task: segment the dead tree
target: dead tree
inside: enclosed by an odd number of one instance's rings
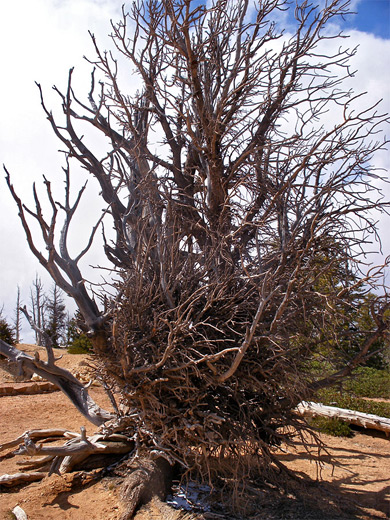
[[[18,284],[17,289],[16,305],[15,310],[14,324],[15,336],[15,341],[17,344],[21,342],[21,336],[20,338],[21,328],[21,313],[20,309],[21,303],[20,288]]]
[[[36,326],[35,333],[35,339],[37,345],[43,345],[43,340],[42,336],[46,321],[46,308],[47,296],[45,295],[42,282],[39,276],[36,274],[35,280],[33,281],[33,285],[30,292],[31,308],[32,310],[33,320]]]
[[[38,84],[43,110],[66,155],[64,202],[55,201],[49,179],[44,179],[52,216],[46,217],[34,184],[35,209],[28,208],[19,198],[7,171],[7,183],[18,208],[30,249],[56,282],[77,304],[93,341],[101,377],[121,398],[121,413],[105,427],[107,432],[119,431],[133,437],[139,454],[150,457],[153,452],[179,464],[185,477],[200,476],[218,487],[248,479],[273,460],[272,447],[289,438],[288,425],[300,429],[306,425],[294,409],[301,400],[312,400],[314,390],[341,380],[370,355],[373,343],[387,333],[389,303],[386,291],[379,292],[383,268],[367,270],[364,263],[364,247],[376,234],[374,211],[387,211],[388,205],[375,185],[379,175],[372,159],[386,144],[378,132],[387,119],[376,106],[365,106],[364,96],[343,89],[343,81],[351,75],[349,60],[356,50],[343,47],[343,35],[329,32],[333,19],[347,14],[347,3],[331,0],[321,11],[304,1],[295,10],[295,35],[284,35],[272,21],[273,13],[288,6],[278,0],[260,0],[252,11],[249,0],[215,0],[211,8],[186,0],[148,0],[136,3],[111,30],[117,56],[101,51],[95,36],[91,35],[96,53],[87,101],[77,96],[72,87],[73,68],[64,91],[54,86],[62,105],[63,119],[55,117],[46,104],[42,87]],[[93,229],[82,252],[72,258],[68,248],[68,233],[85,189],[85,185],[71,202],[71,170],[77,164],[98,182],[106,209]],[[358,290],[379,294],[370,304],[375,328],[360,331],[361,350],[341,366],[336,354],[334,372],[319,377],[309,371],[314,354],[333,356],[344,339],[354,333],[347,313],[356,305],[353,294]],[[104,250],[114,272],[110,285],[100,287],[104,310],[88,288],[79,267],[80,259],[88,252],[102,220],[109,222],[115,235],[104,237]],[[135,94],[122,91],[121,74],[135,74],[143,84]],[[30,217],[38,222],[47,254],[43,254],[29,224]],[[107,149],[94,145],[93,132],[105,136]],[[59,211],[65,220],[58,237],[57,225]],[[340,265],[353,276],[338,276]],[[327,51],[340,38],[336,51]]]

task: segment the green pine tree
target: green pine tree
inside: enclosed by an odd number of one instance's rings
[[[8,323],[4,317],[3,319],[2,313],[0,310],[0,339],[4,341],[10,345],[15,345],[16,341],[15,340],[15,336],[14,329]]]
[[[51,295],[48,299],[46,306],[46,309],[48,317],[48,322],[45,330],[51,339],[53,347],[59,347],[63,341],[65,329],[66,313],[64,301],[60,290],[58,286],[54,284]]]

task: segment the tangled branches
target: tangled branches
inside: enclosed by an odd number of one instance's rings
[[[283,266],[276,270],[272,267],[279,256],[277,250],[262,260],[271,267],[262,273],[257,260],[250,264],[234,263],[232,259],[216,266],[217,253],[205,255],[205,262],[200,261],[200,254],[189,251],[186,256],[176,242],[172,242],[163,271],[165,280],[163,285],[158,271],[150,269],[152,262],[137,264],[117,282],[120,295],[113,314],[112,334],[101,364],[102,377],[120,393],[123,416],[116,423],[136,438],[141,454],[158,452],[172,462],[179,462],[186,478],[200,478],[218,486],[239,486],[247,479],[278,463],[272,450],[283,442],[289,442],[291,433],[305,429],[304,422],[294,409],[299,402],[308,398],[321,383],[309,373],[308,364],[322,344],[330,341],[334,331],[331,324],[341,319],[341,303],[347,303],[332,290],[313,291],[313,287],[323,274],[324,263],[307,251],[297,250]],[[153,246],[149,239],[148,257],[153,258]],[[334,308],[326,309],[327,302],[333,298]],[[324,327],[328,329],[326,335],[319,333]],[[339,342],[343,334],[338,330]],[[299,271],[296,266],[305,264]]]

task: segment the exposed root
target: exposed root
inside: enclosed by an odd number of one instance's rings
[[[206,520],[207,517],[202,515],[175,509],[159,499],[155,495],[149,503],[141,507],[139,511],[140,518],[145,518],[147,513],[148,514],[147,518],[158,520]],[[208,516],[208,518],[215,520],[226,520],[225,516],[219,515]],[[135,514],[134,520],[138,520],[138,514]]]
[[[125,504],[126,509],[120,520],[131,520],[136,510],[142,505],[147,503],[155,496],[161,499],[165,498],[171,488],[172,476],[172,468],[165,458],[159,458],[154,460],[143,458],[130,460],[123,464],[121,470],[125,470],[127,474],[121,488],[121,498]]]

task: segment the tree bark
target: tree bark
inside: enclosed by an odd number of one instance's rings
[[[126,509],[120,520],[131,520],[135,512],[141,505],[146,504],[155,496],[164,500],[171,488],[173,470],[167,459],[161,457],[155,460],[143,458],[125,462],[125,470],[128,474],[123,483],[121,489],[121,498],[125,505]]]

